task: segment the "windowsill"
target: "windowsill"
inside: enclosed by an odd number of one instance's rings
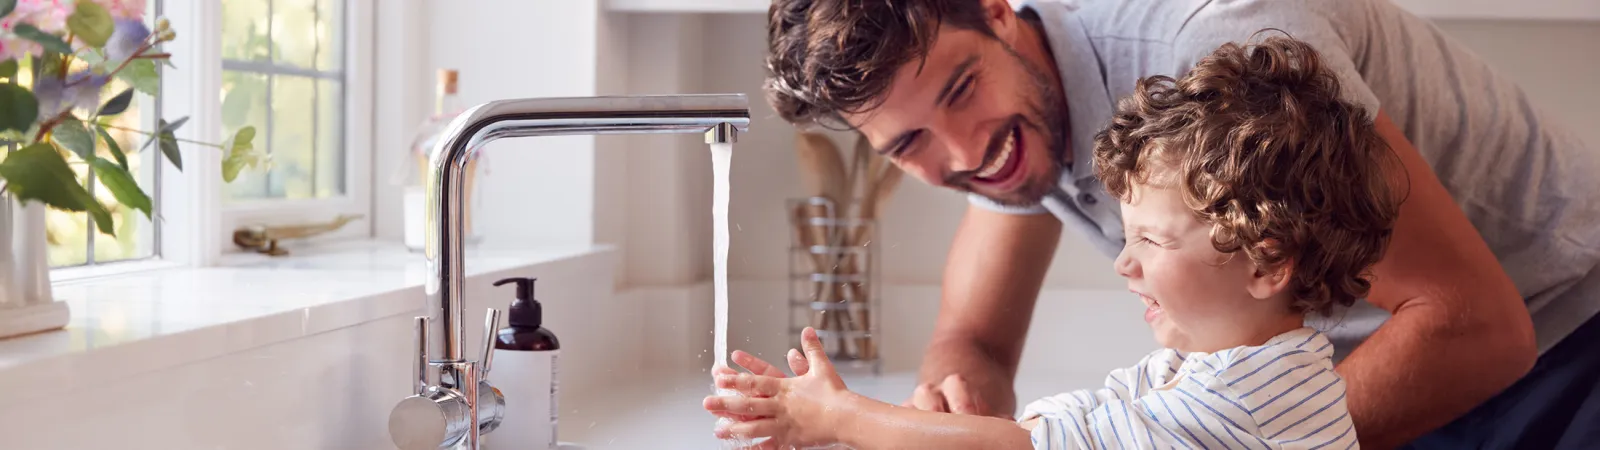
[[[71,321],[61,330],[0,340],[0,385],[33,386],[32,392],[42,395],[60,389],[87,388],[150,371],[164,369],[390,317],[420,314],[428,267],[422,254],[410,252],[396,242],[361,240],[293,250],[295,254],[276,258],[255,254],[225,255],[218,266],[205,268],[173,267],[121,272],[115,275],[77,277],[54,284],[54,297],[69,304]],[[508,270],[519,270],[609,251],[605,245],[518,251],[468,250],[465,268],[468,279]]]

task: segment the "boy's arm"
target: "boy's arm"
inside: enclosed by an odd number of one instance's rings
[[[1030,437],[1030,432],[1011,420],[994,417],[934,412],[893,405],[858,395],[852,395],[844,407],[836,409],[841,414],[833,414],[839,421],[829,426],[836,431],[839,442],[854,448],[909,448],[933,450],[949,449],[954,450],[980,449],[1019,450],[1035,448]]]

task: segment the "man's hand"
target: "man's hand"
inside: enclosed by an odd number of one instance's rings
[[[919,384],[910,399],[903,403],[902,406],[937,412],[947,412],[959,414],[978,415],[990,415],[990,409],[983,400],[970,390],[964,377],[959,374],[951,374],[944,377],[940,382]]]
[[[904,405],[924,410],[1010,418],[1016,403],[1012,384],[1035,302],[1054,254],[1062,226],[1059,220],[1048,214],[1022,215],[1000,213],[971,206],[959,227],[946,264],[941,305],[932,340],[925,352],[920,373],[920,385]]]

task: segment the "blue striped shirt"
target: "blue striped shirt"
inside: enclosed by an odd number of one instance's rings
[[[1359,448],[1345,401],[1345,383],[1334,370],[1332,344],[1320,331],[1307,327],[1279,335],[1260,346],[1239,347],[1212,353],[1186,353],[1166,348],[1149,354],[1135,366],[1111,372],[1102,389],[1073,391],[1044,398],[1027,405],[1018,421],[1040,419],[1031,431],[1034,448],[1052,450],[1129,448],[1152,449],[1322,449],[1343,450]]]

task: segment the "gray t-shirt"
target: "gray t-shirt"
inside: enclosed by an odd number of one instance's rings
[[[1019,7],[1038,12],[1068,100],[1071,150],[1074,162],[1054,191],[1034,207],[1004,207],[974,195],[970,202],[993,210],[1023,214],[1051,213],[1092,242],[1098,250],[1114,257],[1124,245],[1119,205],[1092,174],[1092,137],[1110,121],[1116,100],[1131,94],[1138,78],[1154,75],[1182,76],[1199,60],[1226,42],[1247,42],[1258,29],[1276,28],[1315,47],[1326,65],[1342,80],[1346,99],[1366,107],[1374,117],[1381,106],[1420,152],[1512,278],[1532,313],[1541,354],[1600,310],[1600,200],[1600,152],[1589,148],[1533,104],[1518,87],[1430,23],[1384,0],[1030,0]],[[1354,307],[1307,321],[1330,334],[1340,359],[1389,317],[1387,312],[1361,300]]]

